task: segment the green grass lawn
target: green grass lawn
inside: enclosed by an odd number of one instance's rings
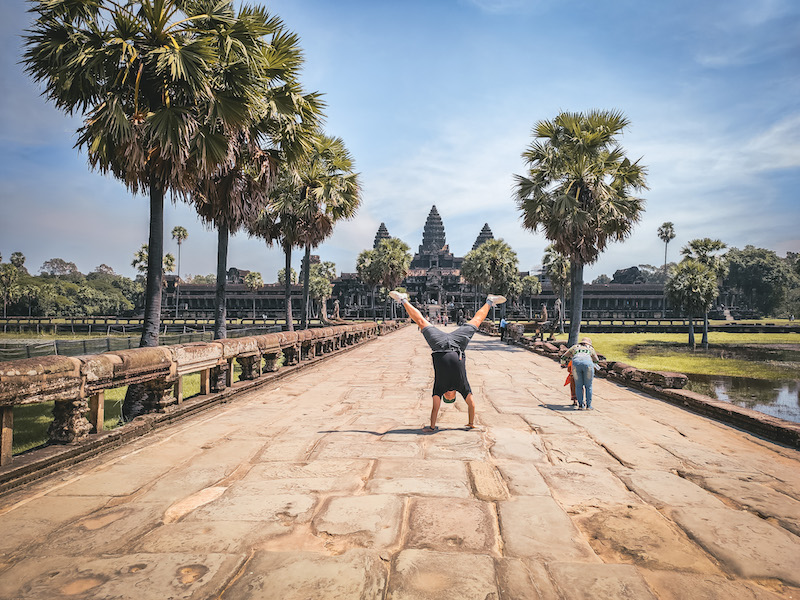
[[[798,363],[785,363],[781,361],[757,361],[731,357],[719,357],[720,350],[745,345],[763,346],[775,344],[800,344],[800,335],[792,333],[786,334],[755,333],[751,334],[713,332],[709,334],[710,351],[706,352],[699,346],[694,352],[688,346],[688,334],[646,333],[597,333],[587,334],[592,340],[596,351],[610,360],[621,361],[641,369],[679,372],[683,373],[746,377],[769,380],[798,379]],[[559,336],[558,340],[566,344],[566,336]],[[696,333],[696,339],[699,344],[702,332]]]

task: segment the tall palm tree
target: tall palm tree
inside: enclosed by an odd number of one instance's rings
[[[388,290],[395,289],[407,275],[412,258],[409,246],[398,238],[382,239],[375,250],[375,260],[382,285]],[[388,294],[384,306],[383,318],[386,319],[386,311],[389,300]]]
[[[231,161],[230,139],[239,127],[252,119],[251,106],[261,95],[264,79],[254,65],[270,51],[262,39],[275,21],[261,8],[243,8],[237,15],[232,0],[186,2],[182,0],[97,0],[93,2],[34,0],[31,10],[39,15],[25,39],[24,64],[35,81],[43,84],[46,96],[67,113],[81,113],[86,117],[79,131],[77,146],[85,149],[92,167],[121,179],[132,192],[148,191],[150,200],[149,267],[147,274],[145,315],[141,346],[155,346],[158,342],[162,290],[163,210],[165,194],[186,195],[193,191],[195,179],[213,173]]]
[[[493,294],[501,294],[510,298],[516,297],[523,291],[518,271],[518,259],[516,254],[503,239],[492,239],[485,242],[475,249],[467,253],[462,264],[462,274],[467,281],[483,288]]]
[[[318,133],[313,140],[310,149],[294,168],[298,184],[297,193],[298,199],[306,212],[304,238],[305,250],[303,276],[303,312],[301,316],[301,328],[307,328],[308,317],[310,269],[309,269],[311,249],[319,244],[332,233],[334,225],[339,221],[349,219],[355,215],[360,203],[360,188],[357,174],[354,171],[354,162],[342,139]]]
[[[633,196],[632,192],[645,189],[646,168],[627,159],[616,138],[630,122],[620,112],[595,110],[587,113],[561,113],[553,121],[539,121],[533,129],[534,140],[522,155],[528,166],[527,176],[516,175],[516,199],[523,216],[523,226],[532,231],[542,229],[557,251],[569,257],[571,264],[571,310],[569,344],[576,343],[580,333],[583,299],[583,265],[594,263],[610,241],[622,241],[628,236],[643,210],[643,200]]]
[[[556,250],[554,245],[551,244],[546,247],[543,259],[543,268],[551,282],[554,293],[557,294],[561,304],[561,310],[559,316],[559,333],[564,334],[564,315],[566,304],[566,295],[570,285],[570,262],[568,258]]]
[[[728,266],[723,256],[716,254],[727,248],[727,245],[718,239],[704,238],[692,240],[680,251],[684,258],[694,260],[707,267],[714,273],[717,283],[728,274]],[[704,319],[702,340],[701,342],[705,350],[708,348],[708,311],[711,307],[710,305],[703,312]]]
[[[671,273],[670,277],[665,285],[665,291],[671,302],[689,318],[689,330],[688,343],[695,350],[694,320],[698,315],[708,311],[718,294],[717,275],[710,267],[692,258],[684,258]]]
[[[181,245],[188,237],[188,232],[183,226],[175,226],[172,230],[171,234],[173,239],[177,241],[178,248],[177,253],[176,289],[175,302],[175,318],[178,318],[179,306],[180,276],[181,252]]]
[[[532,312],[533,295],[534,296],[541,294],[542,288],[539,278],[535,276],[528,275],[521,279],[523,295],[528,297],[529,301],[529,319],[533,319]]]
[[[658,229],[658,236],[661,241],[665,243],[665,248],[664,271],[666,276],[667,260],[667,250],[669,242],[676,237],[674,229],[674,224],[671,222],[664,222]]]
[[[381,281],[382,275],[380,269],[380,265],[377,260],[377,249],[368,249],[363,251],[358,255],[356,263],[357,272],[360,279],[364,283],[370,288],[371,294],[371,307],[373,319],[375,319],[375,302],[376,288]]]

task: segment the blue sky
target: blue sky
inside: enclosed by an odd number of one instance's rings
[[[326,132],[342,137],[354,156],[363,186],[363,204],[356,218],[342,225],[316,252],[343,271],[354,271],[357,253],[370,246],[380,222],[415,249],[421,243],[422,227],[433,203],[442,216],[450,249],[460,257],[469,250],[485,222],[517,251],[522,271],[539,267],[547,241],[542,234],[523,230],[513,196],[513,174],[525,172],[520,154],[531,141],[530,130],[538,120],[554,118],[561,110],[620,109],[632,123],[620,141],[630,157],[649,167],[646,211],[629,240],[611,245],[586,272],[586,279],[641,263],[662,264],[665,250],[655,231],[664,221],[673,221],[677,236],[668,249],[672,261],[690,239],[708,236],[740,248],[748,244],[774,249],[780,255],[800,249],[800,4],[792,0],[666,0],[661,2],[554,0],[280,0],[264,4],[300,36],[306,57],[303,81],[307,89],[324,92],[327,106]],[[52,256],[74,261],[84,273],[105,262],[120,273],[133,276],[132,255],[147,238],[148,202],[144,196],[132,196],[119,182],[89,170],[85,154],[73,148],[79,117],[67,117],[45,102],[20,68],[20,33],[29,23],[23,0],[3,0],[0,27],[0,138],[0,252],[6,262],[12,251],[22,251],[33,273]],[[182,253],[182,275],[215,272],[216,240],[185,204],[168,205],[165,215],[166,249],[176,250],[168,231],[180,224],[190,232]],[[229,266],[260,271],[266,281],[275,281],[283,260],[279,250],[240,234],[231,239]]]

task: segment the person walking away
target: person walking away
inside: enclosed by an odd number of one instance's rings
[[[499,327],[500,331],[501,341],[504,341],[506,333],[507,323],[507,322],[503,316],[500,321]]]
[[[488,314],[491,307],[504,303],[507,298],[497,295],[489,295],[485,303],[468,322],[451,332],[445,332],[432,325],[408,300],[408,294],[393,290],[388,295],[403,306],[409,316],[419,327],[423,336],[431,349],[434,372],[434,384],[432,394],[432,407],[429,425],[423,426],[423,432],[437,432],[436,422],[442,399],[446,404],[455,402],[457,392],[461,394],[468,406],[468,420],[467,429],[474,429],[475,407],[472,391],[467,378],[465,351],[472,337]]]
[[[576,397],[579,410],[592,410],[592,387],[594,370],[599,367],[599,358],[592,345],[590,338],[584,337],[580,342],[567,350],[561,357],[561,364],[565,365],[572,360],[572,374],[575,384]]]

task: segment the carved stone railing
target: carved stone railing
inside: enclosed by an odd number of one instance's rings
[[[105,390],[137,384],[143,385],[142,401],[146,412],[165,412],[183,402],[183,376],[200,372],[200,395],[220,392],[232,385],[233,361],[241,366],[240,380],[257,380],[276,370],[282,354],[285,366],[292,366],[367,340],[395,329],[400,325],[394,321],[381,323],[365,322],[293,332],[284,332],[247,337],[177,345],[140,348],[77,357],[49,356],[0,362],[0,466],[10,463],[12,458],[13,407],[54,401],[53,420],[48,430],[49,442],[70,444],[82,441],[91,434],[103,432]]]

